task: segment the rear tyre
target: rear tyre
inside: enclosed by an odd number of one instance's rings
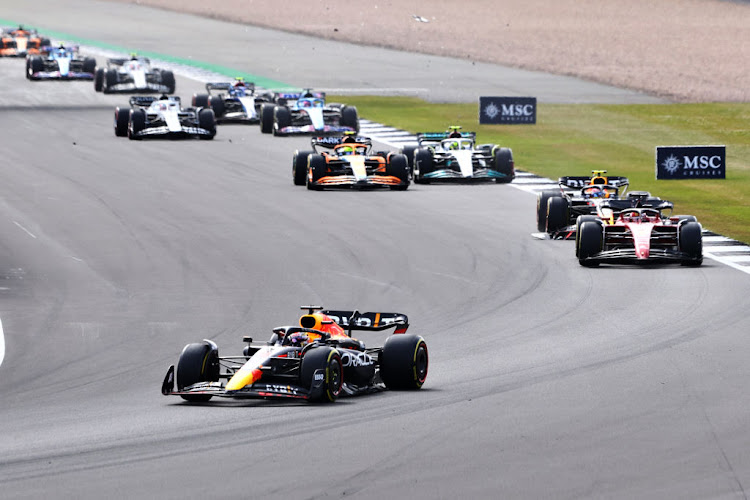
[[[416,146],[405,146],[401,149],[401,153],[406,156],[410,175],[413,177],[414,173],[414,158],[415,152],[417,148]]]
[[[428,149],[424,148],[416,150],[414,158],[414,183],[427,184],[429,180],[424,177],[434,171],[434,160],[432,152]]]
[[[142,138],[136,134],[140,132],[145,129],[146,125],[146,115],[145,110],[141,109],[135,109],[131,110],[129,118],[128,137],[131,140],[139,140]]]
[[[116,107],[114,117],[114,129],[116,137],[123,137],[127,136],[128,132],[128,128],[130,117],[130,108],[124,108]]]
[[[201,382],[215,382],[219,380],[219,365],[218,350],[206,342],[188,344],[183,350],[178,361],[176,377],[177,390],[182,391],[186,388],[194,384]],[[196,394],[194,395],[180,395],[185,400],[191,402],[208,402],[213,397],[210,395]]]
[[[263,104],[261,108],[261,115],[260,124],[261,132],[265,134],[269,134],[273,132],[274,116],[274,108],[277,107],[273,104],[267,103],[269,104]]]
[[[542,191],[537,194],[537,228],[539,232],[546,232],[547,228],[547,210],[548,200],[552,197],[560,197],[560,193],[557,191]]]
[[[407,190],[410,183],[408,163],[406,156],[402,154],[395,154],[390,156],[390,160],[386,165],[386,175],[398,178],[401,182],[401,184],[397,186],[391,186],[391,190]]]
[[[314,152],[306,151],[302,151],[296,150],[293,156],[292,167],[293,181],[294,185],[301,186],[306,185],[308,158]]]
[[[300,371],[300,386],[310,387],[310,401],[328,403],[335,402],[341,392],[343,384],[343,367],[340,355],[336,349],[328,347],[317,347],[307,351],[302,359]],[[322,376],[322,380],[314,380],[317,371],[318,377]]]
[[[274,135],[280,135],[280,131],[285,128],[291,126],[291,113],[288,107],[279,106],[274,109],[274,126],[273,131]]]
[[[595,221],[589,221],[583,223],[580,228],[578,242],[577,255],[579,259],[579,265],[586,267],[595,267],[600,264],[593,260],[588,260],[595,256],[602,251],[603,241],[603,227]]]
[[[208,108],[201,108],[198,113],[198,117],[199,127],[208,131],[209,131],[209,135],[201,135],[198,137],[202,140],[212,140],[216,134],[216,120],[213,109]]]
[[[429,358],[426,343],[422,337],[416,335],[399,334],[388,337],[379,358],[380,376],[387,388],[392,389],[411,390],[420,389],[425,381],[428,372]]]
[[[322,155],[316,154],[312,154],[308,156],[308,164],[306,181],[307,189],[312,190],[320,190],[323,188],[315,184],[315,183],[323,177],[324,177],[327,171],[327,166],[325,160]]]
[[[355,132],[359,132],[359,124],[358,113],[356,107],[352,106],[344,106],[341,110],[341,116],[340,125],[352,128]]]
[[[546,229],[549,234],[563,229],[569,225],[569,205],[568,200],[562,197],[553,197],[548,200],[547,207],[547,225]]]
[[[511,148],[497,148],[494,158],[493,170],[505,175],[505,177],[495,181],[498,183],[509,183],[515,178],[514,166],[514,162]]]
[[[689,221],[682,224],[679,229],[679,249],[686,254],[689,258],[680,263],[685,266],[700,266],[703,260],[702,251],[702,226],[697,222],[693,221]]]
[[[208,107],[209,103],[209,94],[193,94],[192,101],[192,106],[197,108],[200,107]]]
[[[96,92],[101,92],[103,87],[104,81],[105,72],[104,68],[97,68],[95,72],[94,81],[94,87]]]
[[[167,87],[166,94],[173,94],[176,88],[176,84],[173,72],[168,70],[161,70],[161,78],[162,84]]]

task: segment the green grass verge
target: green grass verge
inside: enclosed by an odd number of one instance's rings
[[[587,175],[594,169],[606,169],[610,174],[629,176],[631,189],[645,190],[675,203],[675,213],[695,214],[706,228],[750,244],[750,103],[667,104],[663,105],[596,105],[538,104],[537,125],[478,125],[478,104],[432,104],[416,98],[402,97],[330,96],[334,100],[357,106],[360,116],[412,132],[445,130],[449,125],[462,125],[465,131],[476,131],[479,142],[495,143],[512,148],[517,168],[554,179],[564,175]],[[727,178],[723,180],[655,180],[655,147],[660,145],[727,145]]]

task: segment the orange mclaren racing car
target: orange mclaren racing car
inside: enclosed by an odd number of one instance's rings
[[[13,57],[24,57],[28,55],[40,55],[44,47],[51,47],[50,38],[42,37],[35,30],[29,29],[19,26],[18,28],[10,29],[3,32],[0,41],[0,56]]]
[[[323,310],[318,306],[303,306],[308,311],[299,319],[299,325],[275,327],[268,343],[254,343],[250,336],[243,339],[247,344],[240,356],[219,356],[217,344],[210,340],[188,344],[183,350],[176,366],[170,366],[162,384],[162,394],[177,395],[190,402],[205,402],[215,396],[235,399],[276,398],[328,402],[333,402],[341,395],[359,395],[387,389],[419,390],[425,381],[428,369],[428,347],[421,336],[406,334],[409,319],[401,313],[387,313]],[[365,343],[350,336],[353,330],[368,331],[380,331],[392,328],[395,332],[387,338],[382,347],[365,347]]]
[[[357,136],[353,133],[339,137],[329,136],[312,138],[311,143],[314,151],[295,151],[292,163],[293,180],[295,185],[306,185],[309,190],[320,190],[326,188],[364,188],[387,187],[394,190],[407,190],[410,183],[410,174],[406,155],[390,152],[373,152],[371,140],[366,137]]]

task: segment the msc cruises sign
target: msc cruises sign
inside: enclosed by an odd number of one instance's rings
[[[479,124],[536,124],[536,111],[537,105],[535,97],[490,97],[482,96],[479,100]]]
[[[724,179],[726,175],[726,146],[658,146],[656,150],[656,179]]]

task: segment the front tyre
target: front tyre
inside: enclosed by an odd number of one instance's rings
[[[327,174],[327,165],[323,156],[318,154],[312,154],[308,156],[308,163],[306,183],[309,190],[321,190],[322,188],[316,183]]]
[[[494,154],[493,170],[504,175],[505,177],[496,180],[497,183],[510,183],[515,177],[514,162],[511,148],[498,148]]]
[[[95,72],[94,81],[94,87],[96,92],[101,92],[103,87],[105,74],[105,68],[97,68]]]
[[[703,260],[702,249],[702,227],[697,221],[689,221],[680,225],[679,230],[679,248],[688,258],[680,263],[685,266],[700,266]]]
[[[297,151],[294,153],[292,165],[293,183],[298,186],[304,186],[306,183],[307,174],[308,158],[314,152],[308,151]]]
[[[212,140],[216,134],[216,119],[213,110],[209,108],[201,108],[198,113],[198,124],[200,128],[208,131],[210,135],[199,135],[200,139],[205,140]]]
[[[180,392],[193,385],[200,382],[215,382],[219,380],[219,364],[218,349],[213,345],[206,342],[188,344],[183,350],[178,361],[176,377],[177,389]],[[202,394],[188,394],[180,396],[185,400],[191,402],[208,402],[213,396]]]
[[[595,267],[600,264],[592,259],[601,252],[603,248],[603,235],[604,229],[601,224],[595,221],[587,221],[582,223],[579,232],[577,239],[577,254],[580,266],[589,267]]]
[[[401,183],[396,186],[391,186],[391,190],[399,190],[403,191],[408,189],[410,183],[410,179],[408,163],[406,156],[402,154],[395,154],[390,156],[390,160],[386,166],[386,175],[395,177],[399,179]]]
[[[420,335],[395,334],[387,339],[379,357],[380,377],[388,389],[414,390],[420,389],[425,382],[428,370],[429,358],[426,343]]]
[[[300,371],[300,386],[310,388],[310,401],[329,403],[335,402],[341,392],[343,384],[343,366],[340,354],[336,349],[328,347],[317,347],[307,351],[303,356]]]
[[[116,107],[115,111],[114,120],[114,129],[116,137],[123,137],[127,136],[128,132],[128,128],[130,117],[130,108],[124,108]]]
[[[269,134],[273,132],[274,116],[274,110],[276,106],[274,104],[268,103],[262,105],[261,110],[260,124],[261,132],[265,134]]]

